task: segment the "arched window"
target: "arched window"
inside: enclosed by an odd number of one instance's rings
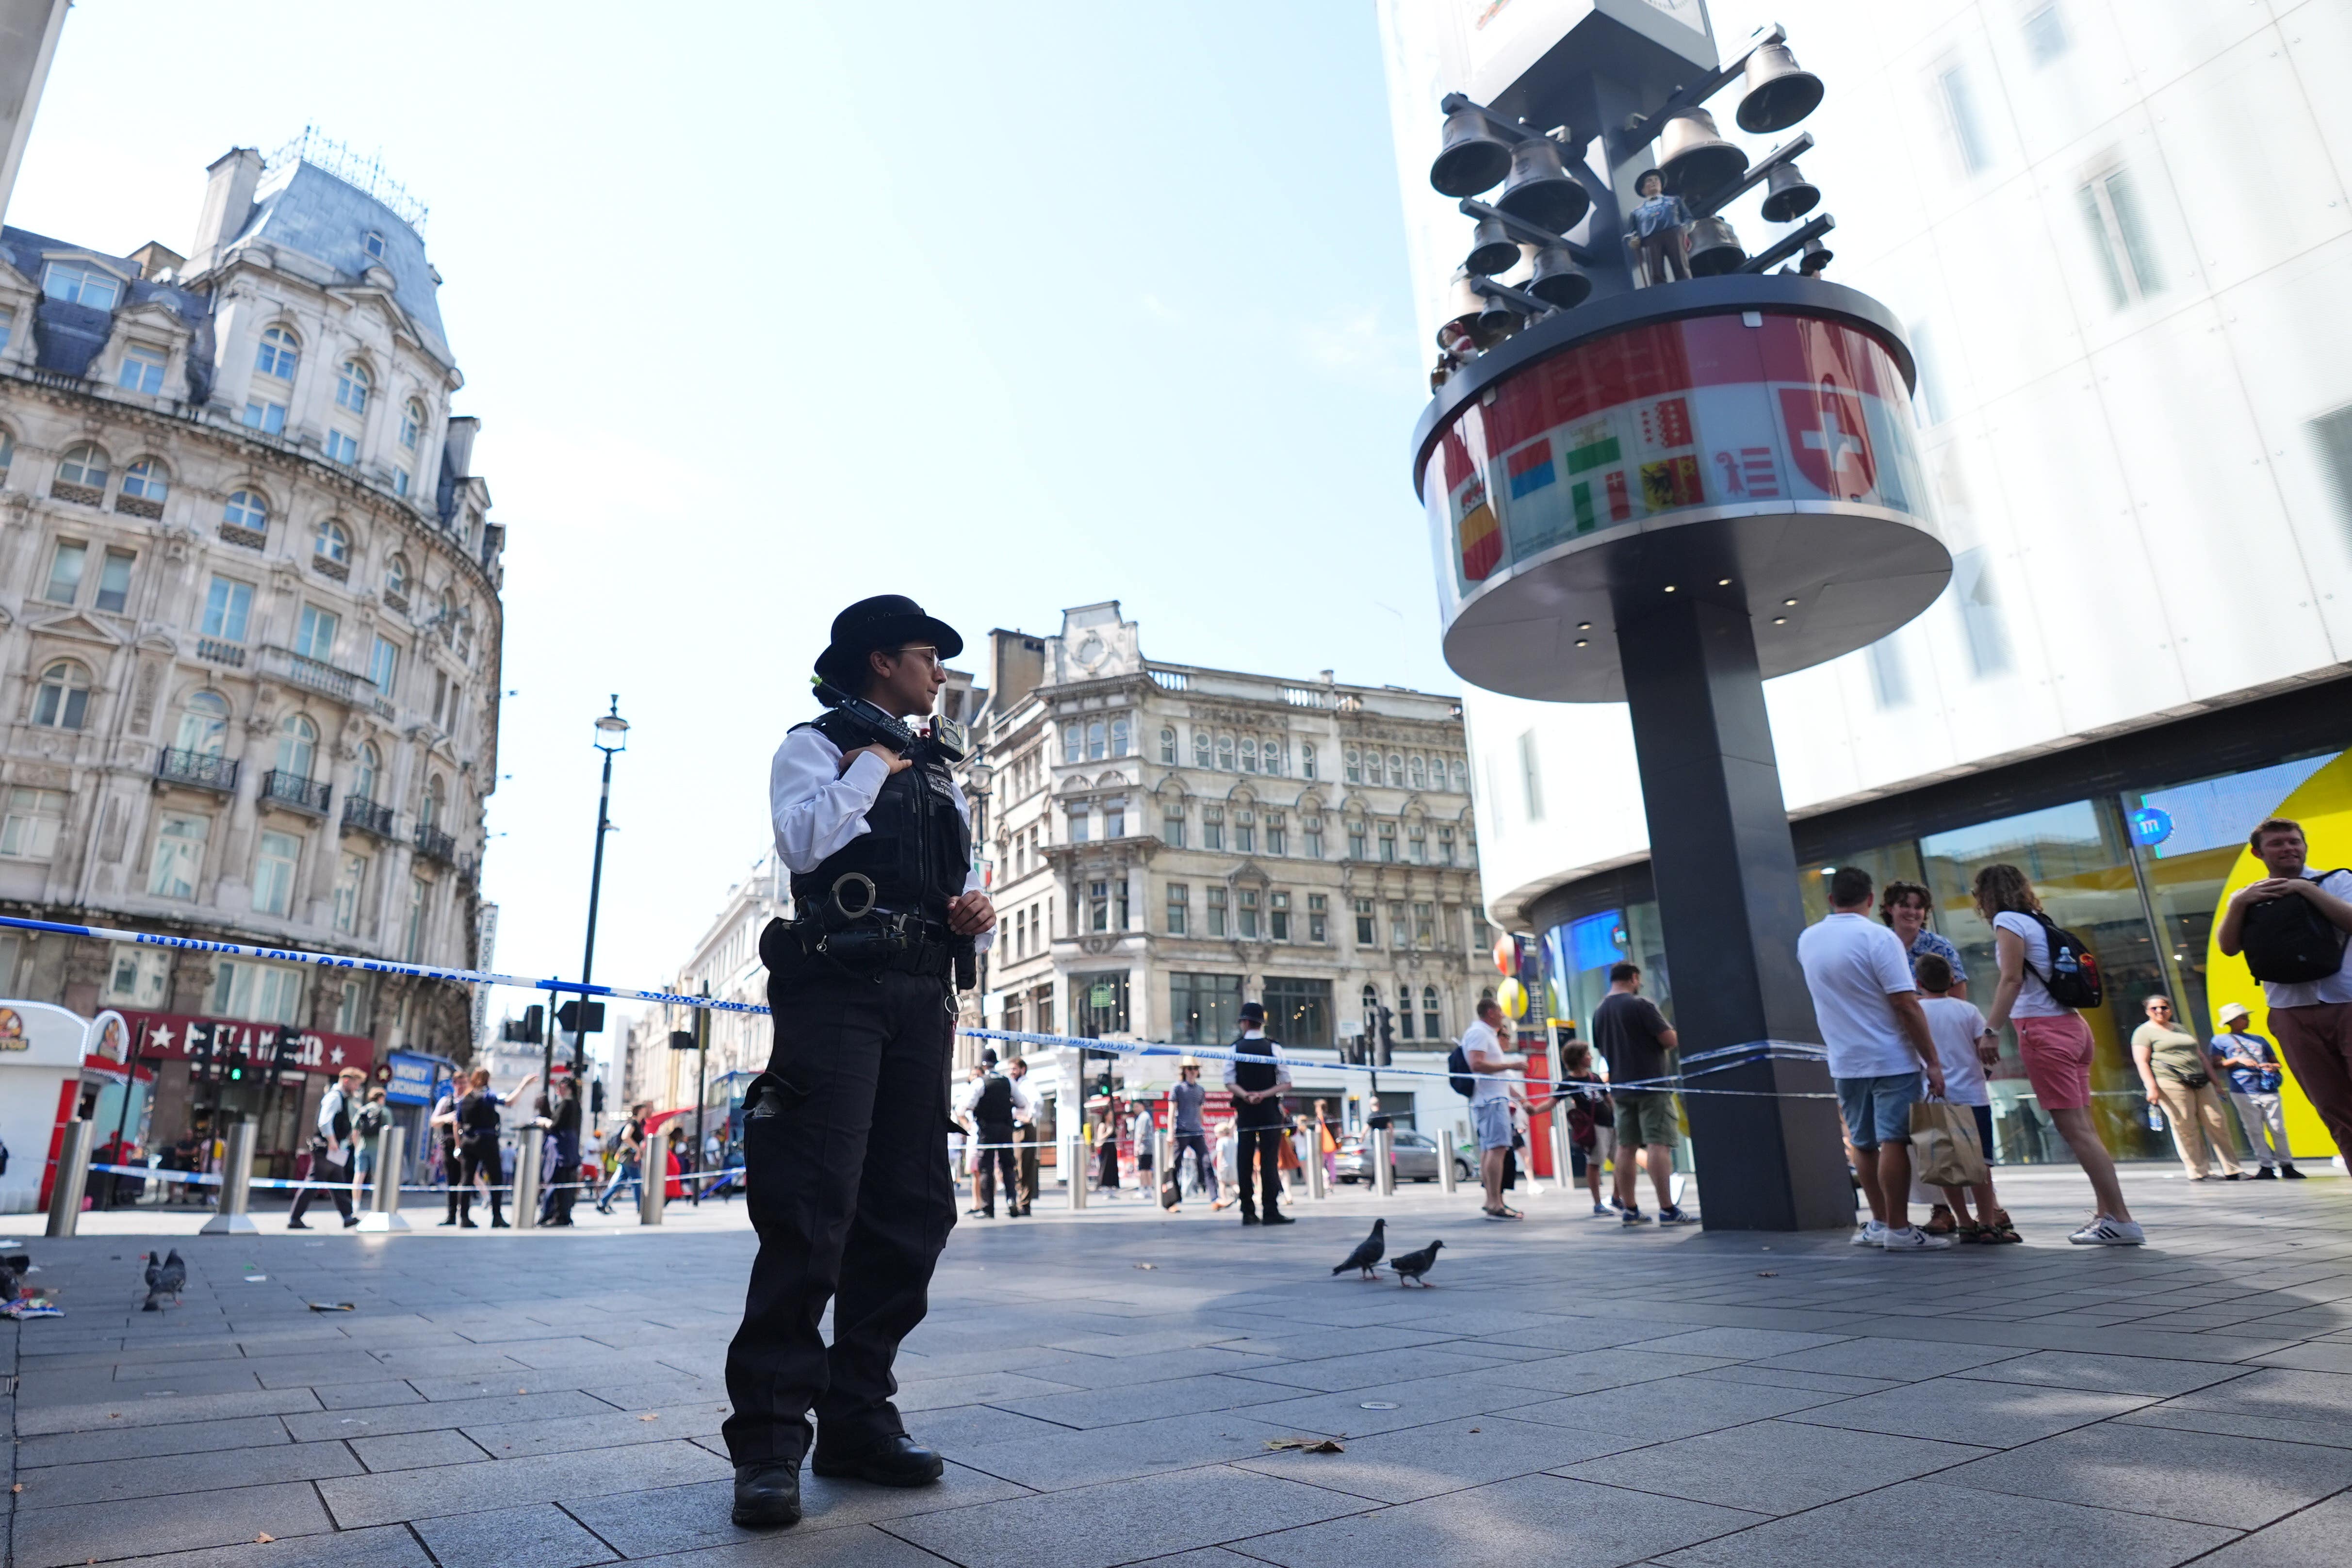
[[[1205,731],[1196,730],[1192,736],[1193,763],[1197,768],[1207,769],[1213,765],[1211,736]]]
[[[1464,761],[1457,757],[1449,760],[1448,768],[1449,786],[1451,793],[1460,794],[1465,792]]]
[[[1084,740],[1083,727],[1073,721],[1063,730],[1064,752],[1065,763],[1076,763],[1083,760]]]
[[[1360,753],[1358,748],[1350,746],[1346,748],[1343,756],[1344,778],[1347,783],[1361,783]]]
[[[1443,1038],[1443,1025],[1438,990],[1433,985],[1425,984],[1422,990],[1422,1006],[1424,1038],[1434,1041]]]
[[[1424,787],[1426,781],[1425,766],[1423,758],[1417,754],[1410,759],[1408,765],[1408,778],[1410,786],[1417,790]]]
[[[436,624],[440,628],[445,640],[453,637],[456,628],[456,606],[450,592],[446,587],[438,595],[436,613]]]
[[[1387,783],[1391,787],[1400,788],[1404,786],[1404,773],[1402,756],[1398,753],[1390,753],[1387,758]]]
[[[277,771],[296,779],[310,780],[315,760],[318,732],[315,725],[304,715],[298,713],[289,716],[280,726],[277,757]]]
[[[1229,735],[1219,735],[1216,742],[1217,768],[1223,771],[1234,771],[1235,764],[1234,739]]]
[[[225,504],[222,521],[226,524],[257,532],[266,532],[268,520],[268,502],[258,493],[240,489],[231,494]]]
[[[224,753],[230,709],[224,699],[212,691],[197,691],[187,699],[179,722],[176,749],[200,757],[217,758]]]
[[[63,660],[49,665],[41,674],[36,695],[32,721],[37,725],[79,731],[85,726],[90,683],[89,672],[78,663]]]
[[[1160,734],[1160,762],[1167,765],[1175,765],[1179,760],[1176,731],[1171,728],[1163,728]]]
[[[429,780],[419,815],[420,826],[435,826],[438,825],[443,812],[445,787],[442,778],[436,774]]]
[[[1302,776],[1309,781],[1318,778],[1316,749],[1312,742],[1302,742],[1301,751]]]
[[[1243,737],[1240,746],[1242,770],[1254,774],[1259,771],[1258,743],[1255,737]]]
[[[1110,722],[1109,735],[1110,746],[1110,755],[1115,758],[1128,756],[1129,750],[1130,721],[1125,717],[1115,717]]]
[[[386,594],[399,596],[405,601],[408,592],[409,568],[404,555],[394,554],[387,563],[383,586]]]
[[[15,438],[13,432],[0,426],[0,476],[5,476],[12,464],[15,447]]]
[[[121,489],[121,495],[142,499],[160,503],[168,495],[168,479],[162,464],[152,458],[142,458],[126,468]]]
[[[255,368],[258,374],[288,380],[293,379],[299,361],[299,342],[291,331],[282,327],[272,327],[262,334]]]
[[[345,361],[339,369],[336,395],[336,405],[357,415],[364,415],[373,384],[372,375],[365,366],[354,361]]]
[[[1286,768],[1283,744],[1277,738],[1269,737],[1263,742],[1262,756],[1263,771],[1268,774],[1279,776],[1285,773]]]
[[[1106,754],[1105,726],[1099,720],[1089,723],[1087,729],[1087,756],[1088,760],[1101,760]]]
[[[360,747],[350,793],[353,797],[373,803],[377,797],[377,786],[382,766],[380,752],[373,742],[366,742]]]
[[[105,457],[95,446],[85,443],[74,446],[65,453],[60,462],[58,478],[60,482],[102,490],[107,483],[110,469]]]
[[[404,448],[413,451],[416,449],[420,442],[426,417],[424,405],[413,398],[404,405],[399,435],[400,444]]]
[[[331,519],[322,521],[318,527],[314,546],[314,553],[320,559],[340,564],[348,564],[350,553],[350,541],[348,531],[341,522]]]

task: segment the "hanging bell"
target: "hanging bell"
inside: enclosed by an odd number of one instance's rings
[[[1820,203],[1820,191],[1803,177],[1792,160],[1773,166],[1766,175],[1766,195],[1761,205],[1761,216],[1773,223],[1790,222],[1809,212]]]
[[[1730,224],[1721,217],[1711,216],[1696,219],[1685,226],[1688,243],[1688,265],[1693,277],[1713,277],[1735,271],[1748,259]]]
[[[1475,289],[1467,271],[1457,270],[1450,284],[1447,305],[1435,337],[1438,348],[1451,353],[1465,354],[1477,347],[1478,321],[1486,306],[1486,300]]]
[[[1491,188],[1509,174],[1512,163],[1512,143],[1496,133],[1481,112],[1464,108],[1447,115],[1442,133],[1441,149],[1431,167],[1431,184],[1442,195],[1455,198],[1474,196]]]
[[[1520,327],[1522,320],[1517,308],[1509,301],[1497,297],[1482,296],[1482,309],[1474,333],[1474,340],[1482,350],[1489,349],[1500,343]]]
[[[1801,275],[1808,278],[1817,276],[1833,258],[1833,252],[1817,238],[1806,242],[1797,270]]]
[[[1578,268],[1567,247],[1554,246],[1538,248],[1534,261],[1533,277],[1526,290],[1555,307],[1567,310],[1582,302],[1592,292],[1592,280]]]
[[[1738,127],[1748,132],[1775,132],[1795,125],[1811,114],[1822,103],[1825,89],[1821,79],[1799,67],[1786,44],[1770,44],[1756,49],[1748,57],[1744,68],[1745,89],[1735,117]]]
[[[1582,219],[1591,204],[1591,195],[1566,170],[1560,146],[1547,137],[1532,137],[1513,147],[1508,178],[1496,205],[1509,215],[1554,234],[1563,233]]]
[[[1463,266],[1468,273],[1478,276],[1490,276],[1509,270],[1520,261],[1521,247],[1499,221],[1490,218],[1478,220],[1474,230],[1473,246]]]
[[[1663,155],[1658,167],[1669,192],[1695,201],[1739,179],[1749,163],[1745,151],[1720,137],[1715,121],[1706,110],[1694,108],[1681,111],[1666,121],[1659,139]]]

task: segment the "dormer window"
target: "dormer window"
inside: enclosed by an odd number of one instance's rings
[[[281,327],[272,327],[262,334],[255,368],[258,374],[286,380],[292,380],[299,362],[299,345],[292,332]]]
[[[336,395],[337,405],[356,415],[363,415],[372,388],[372,375],[364,366],[355,362],[347,361],[340,367]]]
[[[123,389],[152,395],[160,392],[163,382],[166,356],[163,350],[133,342],[126,347],[118,374],[118,385]]]
[[[412,399],[404,407],[399,434],[400,444],[404,449],[415,451],[418,446],[425,421],[425,415],[422,403]]]
[[[44,291],[49,298],[80,304],[98,310],[112,310],[120,298],[121,285],[119,280],[100,270],[60,263],[52,263],[45,269]]]
[[[366,255],[372,258],[382,259],[385,253],[385,238],[380,232],[371,231],[364,236],[363,247]]]

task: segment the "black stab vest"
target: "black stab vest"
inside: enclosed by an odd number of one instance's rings
[[[861,873],[874,881],[878,912],[916,915],[944,925],[949,903],[964,890],[971,865],[971,837],[958,807],[956,788],[944,760],[919,749],[913,764],[888,776],[864,818],[868,829],[809,871],[791,877],[793,897],[810,911],[824,905],[837,879],[849,872]],[[845,752],[862,743],[849,727],[829,713],[803,727],[813,727]]]
[[[1013,1121],[1013,1104],[1011,1081],[999,1073],[992,1071],[986,1075],[972,1114],[975,1122],[983,1126],[1008,1126]]]
[[[1276,1043],[1268,1037],[1257,1040],[1238,1037],[1232,1047],[1239,1058],[1235,1066],[1234,1077],[1237,1089],[1255,1092],[1275,1088],[1279,1081],[1279,1067],[1274,1059],[1254,1056],[1260,1048],[1271,1053]],[[1286,1124],[1279,1097],[1260,1102],[1235,1104],[1235,1126],[1245,1131],[1278,1127]]]

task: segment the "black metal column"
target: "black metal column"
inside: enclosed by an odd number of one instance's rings
[[[1814,1016],[1794,951],[1803,921],[1795,858],[1759,675],[1752,626],[1745,604],[1712,603],[1687,585],[1679,593],[1632,590],[1617,596],[1617,635],[1631,713],[1681,1053],[1685,1061],[1705,1052],[1765,1040],[1818,1042]],[[1827,1069],[1812,1062],[1763,1060],[1692,1078],[1692,1087],[1750,1092],[1692,1094],[1685,1100],[1703,1189],[1702,1217],[1708,1229],[1784,1230],[1851,1227],[1855,1209],[1834,1100],[1787,1098],[1831,1091]]]

